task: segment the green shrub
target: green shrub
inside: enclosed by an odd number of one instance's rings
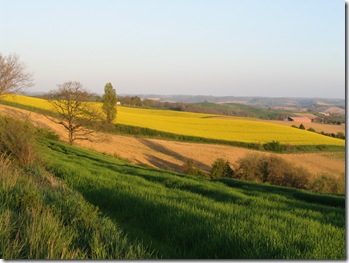
[[[214,178],[228,177],[232,178],[234,175],[234,173],[231,167],[230,166],[229,162],[221,158],[219,158],[212,164],[211,173],[211,177]]]
[[[260,168],[259,168],[261,161],[261,159],[262,155],[254,153],[250,154],[247,154],[244,158],[240,158],[237,163],[238,163],[238,165],[235,171],[236,178],[249,181],[254,181],[259,182],[264,181],[260,179],[263,178],[263,174]]]
[[[263,145],[264,149],[268,151],[279,152],[283,151],[283,147],[280,143],[279,141],[273,141],[266,143]]]
[[[249,154],[244,157],[239,159],[237,163],[236,174],[236,178],[251,181],[263,183],[269,183],[275,185],[298,188],[306,189],[309,183],[308,179],[310,175],[308,171],[301,167],[296,166],[280,157],[272,155],[269,156],[260,154],[252,153],[254,154]]]
[[[307,131],[316,132],[314,128],[311,127],[307,129],[309,130]]]
[[[345,139],[345,134],[342,132],[337,132],[336,137],[336,138]]]
[[[300,124],[299,129],[305,130],[305,126],[302,124]]]
[[[344,177],[339,178],[335,178],[331,176],[325,174],[321,174],[321,175],[313,179],[310,183],[309,190],[316,192],[322,193],[326,193],[341,194],[345,193],[345,182]]]
[[[34,164],[37,159],[36,141],[35,128],[29,121],[23,121],[17,120],[13,118],[7,117],[0,117],[0,152],[14,157],[22,167],[29,167]]]
[[[37,131],[38,136],[42,138],[46,138],[51,140],[58,141],[59,139],[59,135],[53,131],[48,129],[43,128],[39,128]]]
[[[182,168],[182,172],[185,174],[192,175],[196,176],[207,177],[207,174],[203,171],[200,169],[195,167],[194,164],[194,160],[192,159],[187,159],[187,160],[184,164]]]

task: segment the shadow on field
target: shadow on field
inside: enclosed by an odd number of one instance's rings
[[[181,170],[181,166],[177,164],[167,161],[152,155],[148,154],[147,155],[146,154],[148,162],[150,163],[156,167],[159,168],[168,170],[179,171]]]
[[[127,193],[106,187],[88,189],[83,186],[79,186],[78,188],[88,201],[98,206],[101,212],[114,220],[123,229],[127,232],[127,236],[132,240],[140,240],[145,244],[149,244],[149,250],[153,250],[155,256],[164,259],[183,259],[242,258],[246,257],[246,251],[253,251],[256,249],[249,241],[238,235],[227,235],[227,229],[224,228],[217,231],[216,225],[220,223],[218,218],[213,218],[204,213],[199,213],[188,205],[176,205],[176,197],[169,196],[159,193],[153,193],[149,200],[134,192]],[[210,240],[206,240],[209,235]]]
[[[188,162],[188,158],[160,144],[151,141],[146,139],[139,139],[139,143],[140,142],[151,149],[176,159],[184,163]],[[148,155],[148,161],[157,167],[165,169],[172,169],[179,172],[181,171],[181,166],[178,165],[151,155]],[[208,171],[210,170],[210,167],[207,165],[194,159],[194,155],[190,158],[194,160],[196,165],[201,169]]]

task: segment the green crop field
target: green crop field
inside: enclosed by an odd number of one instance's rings
[[[262,185],[229,179],[208,180],[144,167],[135,166],[102,154],[91,152],[48,140],[43,147],[50,171],[64,180],[70,187],[79,192],[91,203],[99,207],[103,214],[109,217],[127,234],[128,238],[149,245],[154,257],[169,259],[345,259],[345,201],[344,196],[321,195],[294,189]]]
[[[204,138],[231,141],[250,143],[266,143],[272,141],[278,141],[283,144],[298,145],[331,145],[344,146],[345,142],[342,140],[317,134],[312,132],[307,131],[270,123],[263,122],[245,118],[227,119],[221,119],[215,115],[202,114],[164,110],[141,109],[137,108],[118,107],[118,114],[115,123],[141,127],[182,135],[195,136]],[[14,95],[3,98],[7,101],[32,107],[40,108],[46,110],[51,110],[50,104],[45,100],[36,98]],[[94,103],[97,107],[101,108],[101,103]]]

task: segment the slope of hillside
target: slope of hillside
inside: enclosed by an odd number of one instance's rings
[[[152,247],[156,256],[161,258],[182,259],[272,259],[343,259],[345,255],[345,200],[343,196],[330,196],[313,194],[308,192],[278,187],[266,186],[229,179],[213,181],[149,168],[133,166],[120,160],[68,146],[57,142],[47,141],[43,147],[48,165],[53,173],[61,178],[74,189],[78,191],[90,202],[98,206],[102,212],[119,223],[131,239],[140,240]]]
[[[209,171],[213,162],[218,158],[224,158],[233,164],[240,158],[250,153],[257,152],[253,150],[222,145],[197,143],[191,143],[163,140],[104,134],[96,132],[95,135],[96,141],[76,141],[77,145],[86,149],[90,149],[127,159],[131,162],[137,164],[144,164],[155,168],[168,169],[179,172],[182,170],[182,167],[188,159],[193,159],[195,165],[204,170]],[[345,173],[345,156],[343,152],[327,153],[309,153],[287,154],[276,154],[279,156],[304,167],[310,171],[314,177],[322,173],[337,177],[343,177]],[[52,122],[41,114],[20,109],[2,105],[0,105],[0,113],[7,115],[13,115],[23,119],[28,119],[34,124],[39,127],[49,128],[59,135],[61,140],[68,142],[67,132],[62,126]]]
[[[109,218],[101,214],[97,207],[88,203],[80,193],[72,189],[48,171],[42,156],[39,151],[37,139],[42,137],[45,133],[36,129],[29,123],[6,117],[0,116],[0,123],[0,258],[5,259],[134,259],[154,257],[138,242],[130,242],[117,223]]]
[[[223,103],[221,104],[208,102],[203,102],[192,104],[206,108],[215,109],[226,113],[226,115],[238,116],[251,117],[265,119],[272,119],[279,120],[281,115],[283,119],[288,115],[295,115],[291,111],[283,110],[268,110],[268,108],[257,107],[249,105],[234,103]]]

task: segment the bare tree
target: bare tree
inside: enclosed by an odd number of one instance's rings
[[[63,126],[68,132],[69,144],[72,145],[75,140],[91,140],[89,136],[94,131],[85,127],[90,126],[100,119],[100,115],[97,109],[93,108],[89,102],[93,95],[89,91],[85,90],[80,82],[70,81],[58,86],[58,90],[49,92],[48,100],[53,107],[54,111],[58,116],[57,119],[49,118],[52,121]]]
[[[24,64],[20,60],[18,55],[12,54],[7,56],[3,56],[0,52],[0,96],[9,93],[15,93],[20,91],[24,88],[33,86],[33,81],[31,73],[26,72],[26,68]]]

